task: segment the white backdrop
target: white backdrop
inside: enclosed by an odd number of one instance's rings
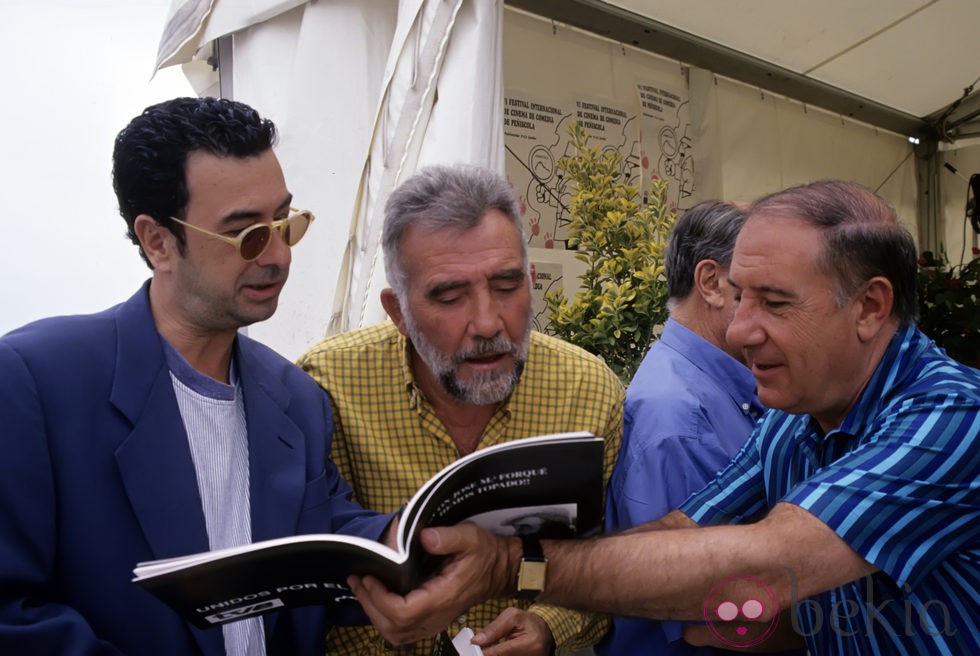
[[[34,319],[50,315],[96,311],[129,297],[149,274],[136,249],[124,236],[125,225],[118,213],[110,179],[112,143],[117,132],[147,105],[178,95],[193,95],[180,70],[161,71],[151,82],[157,43],[170,0],[0,0],[0,57],[4,62],[5,99],[0,105],[0,124],[5,125],[0,167],[5,213],[2,223],[9,230],[0,261],[0,335]]]

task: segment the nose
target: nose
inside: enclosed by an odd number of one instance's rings
[[[270,241],[265,249],[254,262],[261,266],[277,266],[281,268],[285,268],[289,266],[291,262],[291,247],[288,246],[281,231],[274,228],[271,232]]]
[[[764,332],[757,321],[756,310],[752,307],[752,303],[747,301],[741,301],[736,306],[734,314],[726,333],[726,341],[735,348],[741,349],[761,343],[765,338]]]
[[[471,332],[477,337],[486,338],[491,338],[497,335],[503,328],[504,324],[498,304],[488,290],[481,290],[475,295],[474,306],[474,313],[470,323]]]

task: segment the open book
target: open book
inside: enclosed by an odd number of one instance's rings
[[[536,534],[545,538],[566,538],[597,533],[601,527],[603,495],[603,439],[588,433],[563,433],[517,440],[488,447],[457,460],[429,479],[405,505],[398,527],[396,551],[372,540],[339,534],[306,534],[170,559],[139,563],[134,571],[134,581],[164,601],[197,626],[205,628],[277,610],[312,604],[357,604],[345,581],[350,574],[371,575],[383,581],[391,590],[406,593],[438,569],[439,561],[425,553],[418,540],[422,528],[472,522],[500,535]]]

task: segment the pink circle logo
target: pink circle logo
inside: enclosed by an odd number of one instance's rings
[[[747,576],[737,576],[720,580],[709,593],[703,608],[705,620],[711,633],[728,647],[739,648],[747,648],[759,645],[772,635],[778,623],[777,600],[771,589],[761,580]]]

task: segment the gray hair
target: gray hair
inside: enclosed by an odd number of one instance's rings
[[[755,202],[750,211],[750,216],[793,218],[806,222],[822,230],[822,241],[818,264],[820,270],[836,279],[838,283],[837,304],[842,308],[871,277],[882,276],[891,283],[894,291],[892,315],[902,323],[914,323],[917,317],[917,253],[914,239],[899,222],[894,208],[885,200],[868,189],[855,183],[837,180],[823,180],[790,188],[767,196]]]
[[[665,270],[670,302],[681,300],[688,297],[694,286],[695,268],[700,261],[712,259],[726,269],[730,266],[737,236],[746,218],[745,212],[737,206],[731,203],[711,200],[700,203],[687,210],[675,223],[671,231],[665,255]]]
[[[498,210],[505,214],[518,231],[522,248],[522,258],[526,267],[528,260],[527,246],[518,202],[508,181],[501,175],[493,171],[475,166],[458,164],[450,166],[438,165],[423,168],[405,181],[392,192],[386,204],[382,238],[382,244],[387,279],[397,298],[404,304],[407,292],[407,274],[401,258],[401,240],[406,229],[413,225],[428,230],[450,228],[465,230],[476,226],[489,210]]]

